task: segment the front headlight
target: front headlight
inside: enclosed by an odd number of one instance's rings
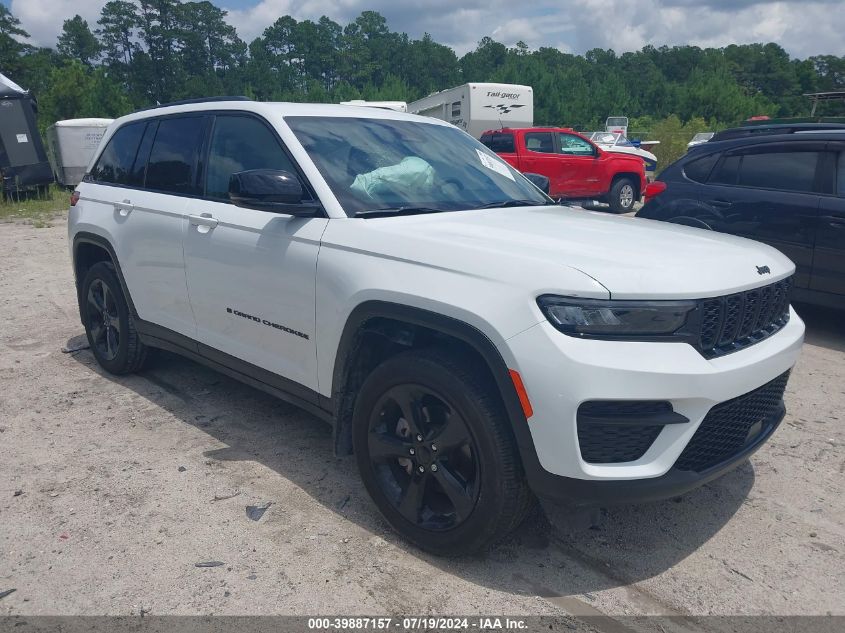
[[[559,330],[569,335],[596,338],[624,338],[635,339],[672,338],[686,334],[683,330],[689,315],[697,307],[694,301],[641,301],[584,299],[544,294],[537,299],[538,305],[551,323]]]

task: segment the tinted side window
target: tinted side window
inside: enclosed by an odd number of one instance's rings
[[[735,155],[725,157],[715,169],[711,175],[708,182],[712,184],[720,184],[735,185],[737,181],[737,177],[739,172],[740,156]]]
[[[491,135],[485,135],[480,141],[494,152],[499,153],[515,153],[514,135],[510,133],[494,133]]]
[[[720,156],[718,153],[705,156],[689,162],[683,168],[684,173],[687,178],[696,182],[702,183],[706,182],[709,175]]]
[[[576,135],[561,133],[559,135],[561,147],[561,153],[569,155],[592,156],[594,152],[593,146],[586,140]]]
[[[525,143],[528,151],[543,153],[554,153],[554,149],[552,133],[548,132],[530,132],[525,134]]]
[[[837,179],[836,177],[837,186],[836,190],[839,197],[845,197],[845,151],[839,153],[837,163]]]
[[[808,151],[794,152],[784,151],[780,152],[747,154],[743,156],[739,178],[739,184],[745,186],[781,190],[811,192],[815,190],[814,186],[816,170],[820,153]]]
[[[103,183],[122,184],[126,185],[132,183],[130,177],[137,152],[146,125],[146,121],[126,124],[115,132],[91,172],[93,180]]]
[[[154,120],[148,123],[138,149],[132,170],[129,176],[130,184],[140,187],[144,185],[147,164],[153,140],[155,136],[158,125],[158,121]]]
[[[255,169],[265,169],[282,170],[296,174],[295,167],[265,124],[251,117],[239,116],[217,116],[214,127],[209,154],[206,185],[206,196],[228,200],[228,188],[230,176],[237,172]]]
[[[146,188],[160,191],[187,194],[196,192],[195,179],[197,156],[204,127],[204,119],[200,117],[179,117],[161,119],[153,144],[147,169]]]

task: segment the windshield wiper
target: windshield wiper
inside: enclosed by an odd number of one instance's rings
[[[448,209],[437,208],[421,206],[400,206],[402,207],[384,208],[379,208],[360,211],[355,214],[356,217],[365,217],[388,216],[413,214],[434,213],[448,211]]]
[[[547,201],[539,202],[530,200],[512,199],[503,201],[485,204],[478,207],[479,209],[500,208],[510,207],[531,206],[547,206],[555,203]]]

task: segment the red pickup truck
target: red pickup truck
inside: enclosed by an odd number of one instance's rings
[[[515,168],[524,173],[536,173],[548,177],[550,197],[576,199],[588,198],[608,203],[614,212],[623,213],[632,210],[634,202],[640,198],[646,187],[645,167],[643,160],[639,157],[602,150],[586,138],[569,128],[545,127],[516,129],[507,128],[485,131],[479,140]]]

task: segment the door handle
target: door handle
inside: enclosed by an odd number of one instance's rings
[[[820,219],[826,221],[829,227],[835,229],[841,229],[845,228],[845,216],[832,215],[834,216],[825,216]]]
[[[121,202],[115,202],[114,207],[115,211],[122,217],[126,217],[130,214],[134,207],[128,199],[126,199]]]
[[[191,224],[200,227],[206,227],[211,229],[215,228],[218,224],[218,220],[214,218],[209,214],[203,214],[199,215],[189,215],[189,220]]]
[[[712,200],[708,203],[715,207],[720,208],[726,209],[731,207],[732,203],[730,201],[722,200],[716,199],[718,200]]]

